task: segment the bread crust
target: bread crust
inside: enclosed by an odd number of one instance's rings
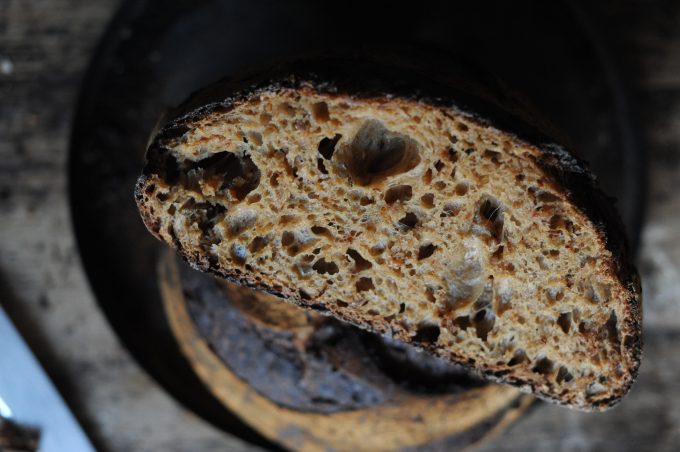
[[[398,99],[417,102],[455,110],[477,124],[496,128],[539,149],[541,153],[536,162],[550,179],[554,190],[563,194],[589,221],[597,232],[601,246],[612,253],[607,267],[630,295],[626,308],[625,323],[621,324],[622,339],[629,364],[626,382],[609,398],[590,405],[579,404],[567,397],[557,397],[535,387],[529,382],[514,378],[501,369],[479,369],[467,358],[450,353],[449,359],[471,367],[491,380],[509,383],[554,402],[586,410],[605,409],[617,403],[629,390],[637,375],[642,351],[641,326],[641,287],[621,221],[611,200],[602,193],[584,161],[575,157],[554,141],[530,110],[513,98],[506,97],[501,85],[464,64],[444,64],[431,58],[412,59],[385,53],[377,55],[346,55],[294,60],[267,70],[223,80],[196,93],[176,109],[167,113],[152,136],[147,152],[147,163],[136,185],[135,198],[144,222],[152,234],[162,241],[158,221],[143,201],[145,190],[157,180],[163,155],[196,121],[233,109],[254,96],[286,90],[310,90],[332,96],[351,96],[356,99],[370,99],[388,102]],[[296,288],[270,286],[237,269],[220,269],[211,264],[206,257],[184,249],[177,238],[171,244],[185,261],[201,271],[210,272],[235,283],[273,294],[297,305],[331,315],[363,328],[362,319],[354,312],[332,310],[320,303],[302,299]],[[392,334],[389,324],[382,319],[373,319],[371,329],[383,334]],[[409,336],[396,334],[398,339],[411,342]],[[430,344],[419,344],[434,353],[435,347]]]

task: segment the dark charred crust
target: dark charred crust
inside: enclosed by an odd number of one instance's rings
[[[586,163],[574,157],[561,146],[553,144],[544,144],[539,147],[544,155],[537,160],[538,165],[550,176],[559,188],[568,196],[569,200],[585,214],[599,232],[606,247],[614,255],[613,268],[614,272],[626,286],[634,285],[637,272],[631,264],[631,255],[628,243],[620,217],[614,206],[614,200],[606,197],[598,187],[595,177],[588,171]]]
[[[153,217],[144,205],[144,199],[146,188],[148,184],[148,178],[145,176],[141,176],[138,180],[134,192],[134,198],[145,225],[151,234],[157,239],[162,241],[163,239],[159,232],[160,228],[159,220]]]
[[[631,339],[629,350],[633,366],[630,370],[632,377],[630,383],[622,392],[621,397],[628,391],[637,375],[641,359],[642,350],[641,323],[641,285],[637,271],[632,262],[632,255],[620,216],[615,208],[613,200],[605,195],[599,188],[595,177],[588,171],[586,163],[573,156],[561,146],[554,144],[544,144],[539,147],[544,155],[536,161],[542,169],[551,177],[556,187],[566,194],[568,198],[591,222],[597,230],[604,245],[612,254],[610,262],[612,272],[629,292],[630,298],[626,306],[628,311],[624,330]],[[602,402],[604,406],[611,406],[619,399],[615,399],[609,405]]]
[[[163,126],[155,137],[155,141],[162,148],[166,146],[176,139],[180,138],[191,129],[185,124],[171,124],[168,126]]]
[[[556,191],[561,191],[588,219],[599,233],[603,246],[612,253],[610,268],[630,294],[625,321],[621,327],[632,366],[628,370],[630,376],[626,384],[612,397],[592,402],[592,406],[578,406],[582,409],[604,409],[614,405],[628,392],[638,373],[642,349],[641,326],[641,286],[621,220],[612,201],[598,187],[595,177],[588,171],[587,164],[553,142],[554,133],[522,105],[510,104],[507,97],[498,95],[501,88],[498,82],[482,76],[485,83],[480,83],[479,73],[465,65],[453,65],[450,71],[442,71],[438,60],[396,58],[390,54],[365,56],[352,54],[346,55],[295,60],[256,72],[222,80],[192,95],[186,102],[167,114],[152,138],[147,151],[147,164],[135,188],[135,198],[145,223],[154,236],[161,239],[152,216],[143,206],[144,190],[152,175],[159,174],[167,148],[177,143],[194,122],[213,113],[229,111],[258,93],[275,93],[284,89],[306,89],[330,95],[348,95],[356,98],[385,99],[398,98],[426,103],[438,107],[452,108],[481,125],[497,128],[524,141],[540,150],[542,155],[535,161],[551,179]],[[245,275],[211,266],[207,259],[192,259],[175,243],[182,258],[196,268],[212,273],[231,282],[270,293],[302,307],[314,309],[312,300],[304,300],[297,290],[286,288],[276,290]],[[533,388],[533,384],[492,370],[480,371],[467,358],[453,354],[443,357],[463,364],[490,379],[516,385],[524,389]],[[369,327],[359,324],[361,320],[346,309],[329,306],[322,309],[323,315],[331,315],[364,329]],[[413,342],[405,333],[392,331],[388,322],[380,322],[370,328],[385,334],[393,335],[406,342]],[[537,396],[564,405],[576,405],[574,400],[556,398],[541,392]],[[415,345],[441,356],[443,352],[425,341]]]
[[[471,62],[452,55],[435,52],[428,53],[426,49],[417,49],[417,52],[367,51],[338,52],[329,56],[314,56],[290,60],[276,65],[260,68],[223,79],[196,92],[184,103],[163,115],[165,124],[157,131],[153,142],[165,147],[182,136],[190,122],[213,113],[229,111],[255,94],[291,89],[309,88],[317,92],[332,95],[349,94],[357,98],[398,98],[425,102],[435,106],[453,108],[483,124],[492,125],[533,143],[553,142],[554,127],[546,122],[527,104],[505,95],[508,90],[501,82]]]

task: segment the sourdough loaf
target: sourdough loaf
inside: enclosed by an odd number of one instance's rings
[[[198,93],[162,122],[149,144],[146,167],[136,186],[136,202],[150,232],[176,249],[194,267],[276,295],[288,301],[419,346],[443,358],[466,365],[495,380],[513,384],[540,397],[584,410],[603,409],[618,402],[636,378],[641,349],[641,308],[640,287],[620,221],[611,201],[602,194],[584,163],[556,144],[512,105],[464,71],[438,76],[431,66],[347,58],[292,62],[250,77],[226,80]]]

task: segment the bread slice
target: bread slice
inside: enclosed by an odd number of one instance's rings
[[[270,76],[224,81],[192,97],[153,136],[147,154],[147,164],[136,188],[136,201],[146,225],[155,236],[171,245],[194,267],[279,296],[288,301],[419,346],[449,360],[467,365],[494,380],[513,384],[540,397],[584,410],[605,409],[621,399],[636,377],[641,351],[641,291],[618,216],[582,163],[556,144],[543,144],[544,134],[481,88],[423,74],[417,67],[329,58],[316,63],[299,62],[263,73]]]

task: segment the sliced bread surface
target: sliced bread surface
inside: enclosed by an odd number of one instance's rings
[[[383,72],[360,78],[345,66],[338,76],[326,67],[316,72],[283,71],[272,79],[223,83],[195,96],[153,136],[147,155],[147,165],[135,191],[138,207],[150,232],[175,248],[193,266],[383,334],[416,344],[444,358],[470,366],[490,378],[515,385],[540,397],[584,410],[603,409],[616,403],[629,389],[637,373],[640,357],[640,287],[617,215],[581,162],[562,148],[534,140],[529,127],[502,109],[490,120],[457,104],[456,90],[425,94],[400,81],[393,88]],[[420,84],[436,91],[443,81]]]

